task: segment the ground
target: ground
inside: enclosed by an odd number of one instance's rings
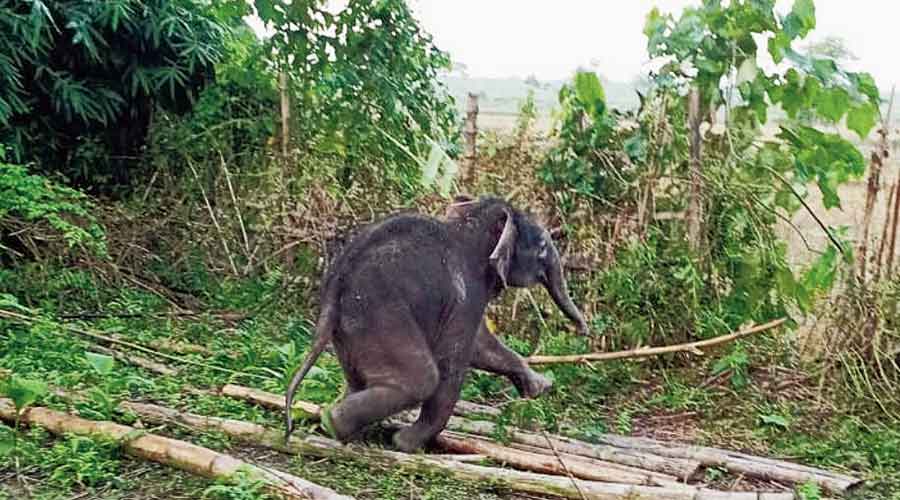
[[[500,422],[582,436],[607,432],[712,445],[783,458],[857,474],[867,479],[867,487],[853,498],[900,499],[900,429],[882,424],[876,414],[839,390],[819,389],[817,374],[798,362],[789,342],[777,332],[746,343],[748,361],[717,375],[713,368],[723,352],[643,361],[626,361],[580,366],[553,366],[543,371],[556,381],[553,393],[533,401],[518,400],[507,381],[482,373],[472,374],[463,393],[470,400],[504,408]],[[117,361],[111,375],[101,377],[84,358],[91,344],[52,325],[19,326],[6,323],[0,335],[0,366],[69,390],[91,391],[88,400],[72,407],[56,397],[45,397],[39,404],[75,411],[88,418],[130,419],[111,410],[109,400],[153,401],[202,414],[233,417],[279,428],[280,414],[216,396],[189,396],[183,387],[214,387],[230,381],[281,393],[288,373],[309,343],[309,326],[300,305],[283,304],[265,313],[238,321],[208,318],[104,318],[81,322],[82,326],[120,335],[147,344],[154,339],[169,338],[209,347],[216,356],[189,355],[187,359],[222,366],[256,376],[229,376],[206,368],[182,366],[176,376],[159,376]],[[165,467],[124,457],[117,446],[80,438],[53,438],[39,430],[24,430],[19,443],[19,473],[10,459],[0,463],[0,498],[107,498],[112,499],[201,498],[254,498],[254,485],[221,486]],[[436,499],[517,498],[489,486],[455,481],[441,475],[415,474],[352,460],[308,459],[240,446],[217,434],[191,435],[174,425],[152,429],[302,476],[361,499],[431,498]],[[168,306],[158,295],[135,288],[112,289],[99,287],[87,275],[71,270],[40,277],[53,283],[81,283],[63,300],[32,290],[32,294],[46,310],[73,311],[74,305],[109,304],[110,312],[157,313]],[[316,402],[330,402],[341,390],[342,379],[336,361],[326,353],[299,397]],[[272,292],[263,284],[235,283],[220,287],[208,299],[221,308]],[[756,482],[708,468],[703,478],[711,487],[739,490],[759,488],[783,491],[784,485]],[[547,355],[565,349],[565,341],[544,344]],[[533,349],[526,340],[508,339],[519,350]],[[37,275],[20,274],[21,283],[39,283]]]

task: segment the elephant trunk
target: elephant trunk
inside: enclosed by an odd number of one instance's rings
[[[567,283],[564,276],[562,262],[559,254],[554,245],[547,245],[550,250],[550,256],[548,254],[544,285],[557,306],[569,319],[575,323],[579,334],[586,335],[590,332],[586,321],[582,313],[574,303],[571,298],[568,291]]]

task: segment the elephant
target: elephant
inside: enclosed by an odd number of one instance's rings
[[[442,220],[415,213],[400,213],[360,228],[327,270],[320,289],[320,310],[315,329],[315,340],[302,365],[294,371],[285,396],[286,440],[293,431],[291,408],[297,387],[330,341],[346,378],[344,398],[321,413],[321,426],[333,437],[345,443],[360,433],[366,426],[421,404],[418,420],[393,434],[393,444],[400,450],[410,452],[421,448],[444,429],[459,398],[464,378],[471,367],[507,377],[523,397],[535,397],[550,389],[551,381],[528,367],[527,363],[486,328],[484,320],[486,305],[508,287],[528,287],[542,283],[560,310],[575,324],[578,332],[587,335],[588,325],[569,294],[561,259],[548,231],[533,220],[531,216],[498,197],[456,197]]]

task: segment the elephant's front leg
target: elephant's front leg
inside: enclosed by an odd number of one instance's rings
[[[540,395],[548,390],[553,385],[547,378],[531,369],[522,357],[504,345],[497,336],[490,333],[482,319],[476,337],[475,350],[471,367],[505,376],[509,378],[523,397],[532,398]]]

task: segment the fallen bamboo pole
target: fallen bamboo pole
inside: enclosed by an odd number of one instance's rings
[[[264,469],[228,455],[186,442],[143,432],[139,429],[106,421],[93,421],[46,408],[36,407],[25,410],[21,416],[21,422],[42,427],[55,435],[70,434],[104,437],[120,441],[125,452],[136,457],[156,462],[209,478],[230,480],[238,471],[243,471],[253,479],[264,481],[271,493],[282,498],[294,500],[351,500],[352,498],[284,472]],[[11,400],[0,397],[0,419],[12,422],[16,420],[16,408]]]
[[[786,322],[788,318],[782,318],[755,327],[710,339],[670,346],[654,347],[642,347],[624,351],[555,356],[532,356],[525,359],[529,364],[534,365],[568,363],[578,363],[588,361],[604,361],[622,359],[647,357],[678,352],[702,353],[699,349],[733,341],[749,335],[766,331],[776,328]]]
[[[669,488],[589,481],[558,476],[475,465],[428,455],[410,454],[352,445],[343,445],[333,440],[314,435],[303,437],[295,435],[285,442],[282,432],[244,421],[187,414],[155,405],[132,403],[123,403],[120,407],[134,413],[151,423],[174,423],[198,431],[219,431],[244,442],[288,453],[331,458],[353,457],[393,464],[415,471],[441,471],[462,480],[481,482],[488,481],[508,490],[535,494],[559,496],[572,499],[611,500],[630,498],[646,498],[680,500],[794,500],[793,493],[736,493],[707,490],[695,486],[681,485],[676,488]]]
[[[553,475],[571,475],[577,478],[596,481],[639,485],[664,486],[672,488],[687,487],[674,478],[670,481],[662,481],[649,471],[626,470],[609,466],[602,462],[572,455],[556,456],[504,446],[477,436],[473,436],[451,431],[445,431],[437,436],[436,443],[442,448],[450,451],[468,454],[482,454],[491,459],[518,469]]]
[[[506,436],[511,442],[533,447],[547,449],[550,444],[560,453],[604,461],[675,477],[679,480],[687,480],[694,476],[700,468],[700,462],[693,459],[666,457],[653,453],[622,448],[609,445],[587,443],[560,436],[549,436],[549,444],[548,438],[542,435],[513,428],[506,428]],[[447,426],[447,430],[489,437],[497,434],[498,430],[493,422],[469,420],[452,416]]]
[[[724,468],[732,472],[783,482],[800,484],[812,481],[821,487],[836,493],[843,493],[861,482],[858,478],[825,470],[775,459],[754,456],[743,453],[702,446],[678,445],[650,439],[610,435],[596,436],[597,442],[625,449],[648,452],[675,459],[687,459],[696,460],[708,467],[712,466]]]

